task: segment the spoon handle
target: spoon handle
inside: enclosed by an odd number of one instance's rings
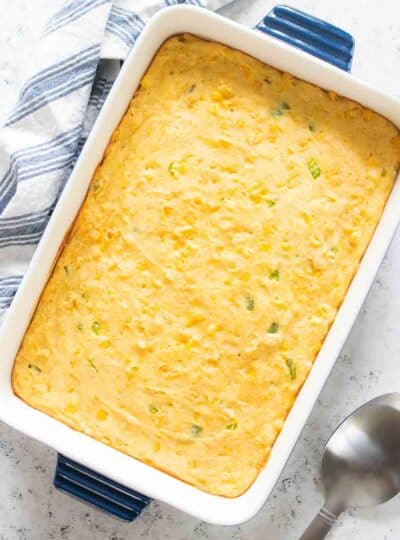
[[[324,506],[322,507],[311,522],[299,540],[322,540],[326,537],[330,530],[337,520],[337,516],[335,515]]]

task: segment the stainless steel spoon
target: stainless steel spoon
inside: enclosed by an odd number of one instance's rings
[[[338,517],[345,509],[355,506],[370,506],[386,502],[400,492],[400,393],[391,393],[376,398],[366,403],[346,418],[333,434],[326,445],[322,459],[321,468],[322,478],[326,493],[325,503],[299,540],[322,540],[326,536]]]

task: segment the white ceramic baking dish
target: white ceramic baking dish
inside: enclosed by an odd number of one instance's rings
[[[376,231],[342,305],[319,353],[314,365],[289,414],[267,462],[254,483],[243,495],[231,499],[208,494],[76,431],[27,405],[13,394],[11,383],[11,372],[15,357],[42,290],[46,283],[60,246],[80,207],[95,169],[113,132],[125,111],[143,75],[157,50],[166,39],[175,34],[186,32],[220,42],[249,54],[279,69],[353,99],[385,116],[400,127],[400,102],[358,80],[344,71],[257,30],[249,29],[203,9],[189,6],[180,6],[163,10],[152,19],[140,36],[124,65],[102,110],[61,197],[0,331],[0,418],[11,426],[53,448],[65,456],[131,489],[166,502],[207,522],[229,525],[241,523],[255,515],[270,494],[289,456],[360,309],[397,226],[400,216],[400,181],[396,182]]]

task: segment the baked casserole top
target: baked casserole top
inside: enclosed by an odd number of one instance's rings
[[[13,375],[13,389],[23,400],[73,428],[210,493],[234,498],[244,492],[257,476],[310,369],[382,213],[399,167],[400,151],[398,130],[386,119],[360,105],[266,65],[238,51],[188,35],[171,37],[159,50],[112,139],[90,185],[89,192],[41,298],[16,360]]]

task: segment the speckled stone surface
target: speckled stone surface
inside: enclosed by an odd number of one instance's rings
[[[380,394],[400,389],[400,284],[398,270],[400,266],[400,236],[398,232],[347,342],[289,460],[273,493],[259,514],[249,522],[237,527],[222,528],[205,524],[162,503],[153,502],[139,520],[131,524],[121,523],[55,490],[52,486],[55,458],[55,452],[0,423],[0,540],[44,540],[48,539],[81,540],[124,540],[137,539],[166,540],[296,540],[323,500],[318,468],[321,449],[328,436],[346,414],[368,399]],[[358,77],[390,93],[400,95],[400,4],[398,0],[323,0],[289,0],[290,4],[326,19],[350,31],[356,37],[356,49],[352,72]],[[0,122],[4,121],[12,107],[29,58],[31,42],[37,38],[48,15],[60,4],[60,0],[0,0]],[[396,498],[386,504],[369,510],[352,510],[343,515],[341,521],[330,537],[335,540],[398,540],[400,536],[400,499]],[[239,0],[223,10],[224,14],[249,25],[255,24],[274,4],[269,0]]]

